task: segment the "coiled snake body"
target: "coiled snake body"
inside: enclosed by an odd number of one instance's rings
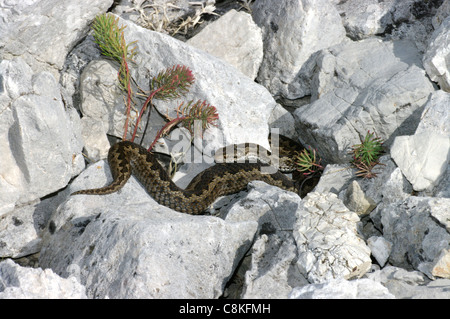
[[[178,187],[171,179],[166,171],[153,154],[137,144],[128,141],[124,141],[116,144],[111,147],[108,154],[108,160],[114,181],[109,185],[102,188],[83,190],[72,193],[72,195],[81,194],[100,195],[109,194],[117,191],[123,187],[132,174],[137,178],[146,190],[158,203],[180,212],[191,214],[202,214],[218,197],[235,193],[245,189],[250,181],[259,180],[278,187],[304,195],[305,191],[302,187],[305,177],[296,182],[287,177],[282,173],[278,171],[271,174],[262,173],[261,169],[270,165],[261,162],[251,163],[219,163],[199,173],[189,184],[185,189]],[[295,142],[288,140],[290,144]]]

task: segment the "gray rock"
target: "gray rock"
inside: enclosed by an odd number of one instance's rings
[[[450,94],[442,90],[438,90],[431,95],[426,105],[422,114],[421,120],[415,134],[423,132],[433,132],[440,135],[441,137],[450,137],[449,123],[450,117],[448,106],[450,102]],[[431,189],[426,189],[418,194],[422,196],[443,197],[450,198],[450,171],[448,163],[449,159],[447,157],[447,167],[436,179],[433,184],[437,184]],[[442,148],[438,152],[439,153],[443,152]]]
[[[448,126],[450,119],[448,108],[450,101],[450,94],[440,90],[432,93],[424,107],[419,124],[414,135],[410,136],[397,137],[394,144],[391,148],[391,154],[402,172],[411,183],[416,191],[424,191],[426,197],[428,195],[438,194],[438,197],[447,197],[450,190],[448,186],[448,176],[446,181],[446,177],[448,174],[448,165],[450,158],[450,133]]]
[[[355,177],[352,167],[348,164],[328,164],[325,168],[319,181],[319,182],[314,189],[315,192],[322,193],[330,192],[338,195],[341,191],[345,191],[349,185]]]
[[[22,3],[17,7],[15,1],[5,4],[5,9],[2,13],[4,22],[0,27],[0,48],[2,48],[3,58],[10,59],[16,56],[21,56],[31,67],[36,72],[44,70],[49,71],[59,80],[58,72],[63,66],[68,53],[82,37],[86,35],[89,28],[89,24],[97,14],[105,12],[112,4],[113,0],[80,0],[59,1],[49,0],[38,0]]]
[[[308,194],[302,201],[297,213],[297,219],[294,231],[294,237],[297,245],[299,257],[297,263],[301,273],[307,278],[310,283],[318,283],[337,278],[343,278],[347,279],[360,277],[369,270],[371,263],[370,250],[359,236],[357,232],[358,217],[355,213],[348,210],[334,193],[318,193],[314,192]]]
[[[257,236],[249,255],[236,272],[241,276],[236,280],[242,284],[233,283],[240,288],[233,294],[231,288],[229,293],[235,297],[252,299],[257,298],[286,298],[293,287],[307,283],[296,267],[297,250],[292,234],[296,219],[295,215],[301,201],[300,197],[294,193],[286,191],[259,181],[254,181],[248,184],[249,191],[241,193],[225,206],[221,209],[220,214],[226,215],[225,220],[232,223],[248,221],[254,221],[258,223]]]
[[[448,299],[450,296],[450,279],[439,279],[431,281],[422,273],[418,271],[408,271],[401,268],[391,266],[387,266],[382,269],[367,274],[366,277],[380,283],[388,289],[390,293],[394,295],[396,299]]]
[[[435,10],[434,6],[440,2],[425,2],[418,0],[404,0],[400,1],[392,0],[379,1],[375,0],[349,0],[338,3],[337,7],[342,19],[347,32],[347,36],[355,40],[358,40],[376,36],[381,37],[386,40],[396,40],[407,39],[414,42],[420,52],[425,52],[429,36],[432,31],[432,25],[431,18]]]
[[[308,283],[299,272],[295,264],[296,256],[296,246],[291,234],[279,234],[262,235],[254,243],[252,249],[252,255],[251,268],[246,272],[245,276],[244,291],[241,297],[243,299],[250,299],[267,298],[272,299],[287,298],[293,287],[303,285]]]
[[[264,298],[286,298],[293,287],[307,283],[296,267],[297,249],[292,233],[296,219],[296,212],[302,202],[298,195],[258,181],[249,183],[249,192],[234,202],[226,215],[226,222],[258,221],[258,236],[251,250],[251,264],[245,275],[243,291],[240,297],[245,299]]]
[[[384,203],[388,203],[402,200],[411,195],[412,190],[412,186],[404,176],[399,168],[395,164],[389,155],[385,155],[380,157],[379,161],[381,165],[376,166],[373,171],[377,173],[377,177],[370,179],[364,179],[360,180],[361,188],[365,191],[366,195],[373,199],[377,204]]]
[[[40,265],[44,268],[50,268],[62,277],[67,277],[72,269],[78,269],[80,282],[86,286],[88,298],[216,298],[221,295],[226,282],[233,272],[238,262],[249,248],[258,224],[254,221],[228,222],[216,217],[206,216],[195,216],[178,213],[156,203],[143,189],[133,176],[120,192],[105,196],[73,196],[60,206],[51,219],[49,231],[44,237],[44,242],[40,257]],[[101,186],[111,178],[106,165],[101,161],[90,167],[74,181],[70,190]]]
[[[391,149],[391,156],[416,191],[421,191],[432,188],[443,178],[444,174],[447,169],[450,158],[450,136],[446,136],[430,131],[423,131],[410,136],[397,136],[395,139]]]
[[[431,193],[425,193],[425,196],[441,197],[450,198],[450,186],[449,188],[450,182],[450,169],[447,167],[446,173],[445,173],[440,182],[433,190]]]
[[[91,162],[95,162],[101,159],[106,159],[110,145],[110,144],[107,138],[106,131],[102,121],[96,119],[91,117],[86,116],[81,119],[82,129],[82,134],[84,142],[84,154]]]
[[[413,44],[407,41],[383,42],[376,39],[368,39],[357,42],[345,43],[321,51],[316,61],[326,60],[327,67],[319,70],[316,74],[321,80],[314,85],[313,97],[317,99],[294,112],[300,137],[304,144],[309,144],[318,149],[318,152],[327,163],[342,163],[350,159],[349,152],[353,144],[359,144],[369,130],[385,141],[385,146],[389,148],[395,136],[412,134],[418,125],[423,106],[434,89],[421,67],[420,56]]]
[[[436,29],[438,29],[442,23],[450,14],[450,1],[448,0],[444,0],[442,4],[438,9],[435,15],[432,20],[433,27]]]
[[[298,1],[271,1],[266,0],[256,2],[252,7],[252,15],[257,25],[263,29],[264,57],[257,79],[259,83],[263,84],[274,96],[281,96],[291,99],[298,98],[309,94],[309,75],[311,71],[307,62],[311,55],[317,51],[339,43],[345,38],[345,31],[342,25],[341,19],[336,9],[328,0],[312,1],[308,0]]]
[[[450,273],[448,265],[444,266],[449,254],[450,233],[448,229],[449,211],[450,199],[444,198],[418,197],[411,196],[401,202],[397,202],[384,206],[381,210],[381,220],[383,227],[383,237],[392,243],[392,250],[389,259],[390,264],[408,269],[414,268],[423,272],[432,279],[435,276],[447,278]],[[439,220],[445,223],[438,222]]]
[[[11,257],[16,258],[39,252],[41,240],[40,239],[41,231],[46,226],[39,223],[39,215],[34,213],[39,205],[39,199],[35,203],[16,208],[11,212],[4,214],[0,220],[0,257]]]
[[[9,259],[0,263],[0,299],[86,299],[85,287],[78,283],[77,279],[71,275],[69,278],[62,278],[56,275],[52,270],[48,269],[43,270],[39,268],[38,269],[19,266]]]
[[[80,95],[81,99],[80,110],[84,116],[103,123],[107,133],[111,135],[122,136],[125,122],[125,106],[123,102],[123,95],[118,86],[118,82],[117,78],[118,70],[117,66],[110,61],[106,60],[94,60],[84,68],[80,78]],[[86,135],[85,140],[90,139]]]
[[[249,14],[232,9],[225,14],[220,18],[207,26],[200,32],[186,42],[191,45],[222,59],[235,67],[244,74],[252,79],[256,78],[263,56],[263,51],[262,32],[254,22]]]
[[[12,211],[16,205],[28,203],[54,192],[66,186],[70,179],[84,168],[84,162],[81,152],[81,141],[80,120],[76,111],[70,108],[66,109],[62,101],[58,84],[53,76],[48,72],[33,73],[30,67],[20,57],[11,61],[3,60],[0,64],[0,77],[2,85],[0,92],[1,109],[0,126],[0,147],[2,158],[0,165],[0,183],[2,190],[0,197],[0,215]]]
[[[371,236],[373,237],[368,238],[367,243],[370,249],[373,256],[381,267],[383,267],[386,263],[389,257],[390,251],[391,253],[392,244],[388,241],[382,237],[375,236]]]
[[[74,47],[67,56],[63,68],[60,73],[60,81],[64,102],[69,107],[74,107],[79,111],[81,107],[80,86],[80,78],[82,72],[91,61],[100,59],[101,53],[100,49],[95,41],[91,31],[90,34]]]
[[[378,203],[377,207],[370,214],[370,219],[376,229],[382,230],[383,228],[381,221],[381,211],[387,206],[393,203],[397,203],[401,202],[410,197],[413,191],[411,185],[402,174],[400,169],[396,168],[390,175],[387,179],[381,180],[381,182],[378,186],[381,193]]]
[[[23,205],[19,205],[11,212],[4,215],[0,219],[0,256],[4,257],[19,258],[28,256],[37,253],[41,250],[42,242],[42,237],[47,230],[49,220],[58,207],[67,197],[67,190],[59,192],[55,195],[48,196],[42,199],[33,201]]]
[[[425,69],[432,80],[438,83],[441,89],[447,92],[450,92],[450,67],[448,62],[450,54],[450,38],[449,34],[450,24],[450,17],[447,17],[441,24],[438,29],[434,31],[430,38],[428,47],[423,57],[423,62]]]
[[[383,33],[388,25],[393,23],[391,10],[393,11],[395,0],[391,0],[380,2],[377,0],[350,0],[337,5],[338,10],[341,14],[344,26],[347,32],[347,36],[355,40],[360,40],[376,34]]]
[[[271,115],[269,119],[269,124],[271,129],[278,129],[280,134],[288,137],[294,140],[298,140],[297,133],[295,127],[295,120],[291,113],[278,103],[273,110]]]
[[[450,128],[448,124],[450,121],[450,109],[446,106],[450,105],[450,94],[442,90],[437,90],[431,94],[427,102],[424,107],[421,118],[420,117],[420,122],[415,133],[419,133],[425,131],[432,131],[440,134],[444,136],[450,136]]]
[[[395,299],[394,295],[389,292],[387,288],[375,281],[367,278],[358,279],[350,281],[341,278],[327,281],[328,282],[307,285],[302,287],[297,287],[290,293],[289,298],[294,299]]]
[[[258,222],[260,233],[284,232],[292,232],[296,219],[296,211],[301,205],[301,198],[296,194],[292,192],[282,190],[277,187],[269,185],[260,181],[254,181],[248,184],[249,193],[235,203],[229,210],[226,216],[226,221],[231,222],[238,222],[252,220]]]
[[[360,215],[364,215],[370,213],[376,206],[375,201],[371,198],[367,196],[361,188],[358,182],[354,180],[347,189],[345,196],[344,203],[350,210]]]

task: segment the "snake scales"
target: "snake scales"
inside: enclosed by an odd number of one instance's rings
[[[299,173],[299,180],[294,181],[279,171],[269,174],[260,172],[262,168],[270,165],[260,162],[252,163],[248,162],[242,163],[218,163],[196,175],[185,189],[178,187],[171,179],[166,171],[152,153],[137,144],[128,141],[124,141],[116,144],[111,147],[108,154],[108,161],[113,177],[113,182],[105,187],[93,189],[82,190],[72,193],[72,195],[79,194],[102,195],[116,192],[124,186],[132,174],[137,178],[149,194],[159,203],[180,212],[191,214],[202,214],[218,197],[235,193],[245,189],[249,181],[259,180],[286,190],[296,192],[302,196],[315,186],[319,177],[306,178]],[[303,146],[285,137],[280,136],[280,159],[285,159],[292,155],[294,148],[301,150]]]

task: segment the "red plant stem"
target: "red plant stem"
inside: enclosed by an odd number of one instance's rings
[[[184,116],[182,117],[178,117],[165,124],[164,126],[157,134],[154,140],[148,149],[149,153],[150,152],[156,143],[161,137],[164,132],[170,127],[176,125],[176,123],[180,122],[186,119],[188,117]]]
[[[125,55],[124,54],[123,60],[123,64],[125,68],[126,73],[127,85],[127,110],[126,119],[124,127],[124,131],[123,140],[126,140],[127,133],[128,129],[128,125],[131,109],[131,84],[129,78],[129,70]],[[133,135],[132,141],[134,140],[134,136]]]
[[[152,105],[151,101],[156,94],[157,93],[162,89],[160,88],[158,88],[158,89],[150,93],[150,94],[144,103],[142,108],[136,121],[135,127],[133,133],[131,140],[133,142],[135,138],[137,132],[138,126],[142,117],[142,116],[146,109],[149,104]]]

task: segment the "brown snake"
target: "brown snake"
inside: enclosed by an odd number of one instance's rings
[[[307,192],[307,188],[313,188],[318,181],[317,177],[310,180],[301,175],[300,181],[295,182],[278,171],[272,174],[261,174],[262,167],[270,165],[259,162],[255,163],[218,163],[196,175],[185,189],[178,187],[171,179],[166,171],[151,152],[149,152],[143,147],[128,141],[124,141],[116,144],[111,147],[108,154],[108,161],[113,177],[113,182],[107,186],[101,188],[75,191],[72,195],[79,194],[100,195],[109,194],[117,191],[123,187],[132,174],[137,178],[146,190],[158,203],[180,212],[191,214],[202,214],[218,197],[235,193],[244,190],[250,181],[259,180],[286,190],[295,192],[302,196]],[[305,181],[310,183],[309,187],[303,187]]]

